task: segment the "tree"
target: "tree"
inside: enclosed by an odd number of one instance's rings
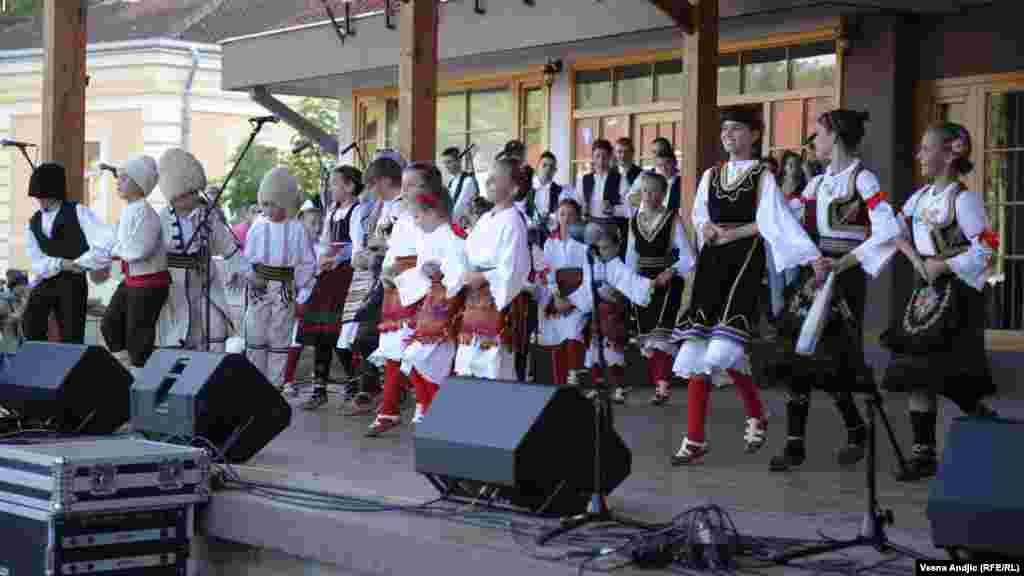
[[[7,16],[24,17],[31,17],[41,13],[42,9],[42,0],[3,0],[3,6],[5,10],[2,14]]]
[[[277,149],[266,146],[254,144],[246,154],[234,175],[228,183],[222,197],[222,205],[232,214],[238,214],[241,208],[257,202],[258,190],[263,176],[279,163],[279,153]],[[242,151],[244,143],[236,149],[230,160],[230,167],[234,165]],[[220,185],[220,181],[213,184]]]
[[[320,191],[320,165],[317,159],[317,153],[320,149],[315,144],[299,155],[289,154],[285,162],[290,172],[298,181],[300,189],[306,198],[311,198],[318,196]],[[298,107],[299,113],[329,134],[337,134],[337,115],[338,105],[336,100],[306,97],[301,100]],[[321,154],[325,168],[332,169],[337,159],[327,154]],[[292,138],[291,142],[293,146],[306,139],[303,135],[296,133]]]

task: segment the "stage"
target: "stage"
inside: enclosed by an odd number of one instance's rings
[[[785,442],[784,397],[780,389],[763,391],[770,415],[769,440],[763,451],[751,456],[743,453],[743,410],[732,386],[713,392],[708,430],[711,451],[701,466],[673,468],[668,463],[685,430],[685,390],[680,387],[666,407],[649,406],[650,388],[636,391],[626,407],[616,407],[616,428],[633,452],[632,474],[609,498],[614,510],[645,521],[665,522],[688,508],[713,502],[729,511],[741,535],[799,539],[846,538],[857,535],[865,505],[864,462],[849,470],[839,470],[832,454],[845,439],[845,431],[827,396],[816,393],[810,417],[807,463],[797,472],[769,473],[767,464]],[[462,574],[485,568],[490,574],[576,574],[580,560],[556,562],[536,559],[567,549],[564,540],[544,549],[491,524],[397,512],[343,512],[305,509],[238,490],[216,492],[198,527],[207,538],[199,553],[217,574]],[[372,417],[346,417],[338,413],[334,394],[331,405],[311,414],[296,408],[291,426],[247,464],[234,467],[243,478],[406,505],[431,501],[438,496],[431,485],[414,471],[413,430],[408,424],[378,439],[362,436]],[[881,506],[893,511],[896,524],[888,529],[891,540],[938,559],[945,555],[932,547],[925,512],[928,496],[927,483],[897,483],[890,472],[896,467],[893,451],[879,426],[879,495]],[[842,568],[843,561],[864,562],[862,569],[885,559],[872,550],[861,549],[808,561],[817,570]],[[910,446],[904,394],[888,395],[886,407],[902,447]],[[1004,416],[1019,417],[1024,411],[1021,401],[995,401],[994,405]],[[739,564],[763,573],[793,573],[797,567],[770,567],[744,559]],[[901,561],[865,573],[912,573],[912,563]],[[946,401],[939,410],[943,430],[960,411]],[[411,402],[403,416],[406,423],[411,416]]]

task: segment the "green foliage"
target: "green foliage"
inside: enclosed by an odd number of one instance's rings
[[[6,11],[2,15],[20,17],[31,17],[42,13],[42,0],[5,0]]]
[[[288,154],[285,162],[291,174],[297,179],[300,191],[308,198],[318,197],[320,190],[320,165],[317,159],[317,153],[320,149],[315,144],[299,155]],[[329,99],[311,98],[303,98],[300,102],[298,108],[299,113],[329,134],[337,134],[337,114],[338,106],[337,101]],[[336,158],[324,153],[321,158],[326,168],[331,169],[336,165]],[[297,133],[292,138],[291,145],[295,145],[306,138]]]
[[[241,208],[257,202],[258,189],[264,175],[279,163],[279,153],[276,148],[254,144],[246,154],[234,175],[228,183],[227,187],[222,196],[222,205],[230,214],[237,214]],[[236,150],[230,160],[229,168],[235,164],[245,144],[241,144]],[[221,182],[213,182],[219,186]]]

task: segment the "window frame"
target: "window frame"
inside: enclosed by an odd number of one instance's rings
[[[1014,91],[1024,91],[1024,71],[1008,73],[968,76],[919,82],[915,96],[916,104],[915,133],[918,139],[932,121],[941,119],[941,106],[948,104],[964,104],[963,124],[971,134],[975,144],[971,152],[970,160],[975,164],[975,170],[961,179],[969,189],[985,194],[985,177],[988,136],[988,103],[991,95]],[[990,351],[1024,352],[1024,330],[1005,330],[987,329],[986,334],[986,349]],[[927,184],[916,170],[914,176],[915,190]],[[1007,256],[1005,242],[1001,242],[999,256],[1002,260]],[[986,208],[1003,204],[986,202]],[[915,140],[915,151],[919,143]]]

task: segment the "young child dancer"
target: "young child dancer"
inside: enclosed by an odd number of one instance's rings
[[[592,308],[592,286],[587,246],[569,236],[569,228],[580,220],[580,207],[575,200],[567,198],[559,202],[558,211],[559,230],[544,244],[543,268],[547,282],[541,282],[538,292],[539,320],[538,340],[540,345],[551,349],[553,370],[553,383],[557,385],[579,384],[579,373],[584,367],[584,335]]]
[[[815,359],[792,355],[776,370],[780,377],[789,381],[789,393],[786,404],[788,436],[783,453],[771,459],[770,470],[783,471],[802,465],[806,457],[805,434],[812,388],[820,388],[831,395],[847,429],[847,443],[836,452],[840,466],[849,466],[863,459],[867,429],[850,392],[869,389],[875,384],[864,361],[863,344],[863,320],[868,276],[876,277],[893,251],[885,245],[900,234],[900,227],[875,174],[862,166],[856,153],[865,133],[866,113],[842,109],[825,112],[818,118],[815,140],[819,157],[831,161],[825,173],[815,177],[805,189],[802,196],[808,218],[805,225],[825,256],[811,268],[802,269],[797,292],[791,296],[787,310],[797,312],[785,314],[788,336],[796,339],[804,321],[801,313],[813,299],[818,284],[831,269],[836,275],[836,285],[830,317],[821,337]],[[795,156],[784,160],[784,169],[790,172],[798,168]]]
[[[910,415],[914,443],[906,480],[925,478],[936,474],[936,395],[941,394],[952,400],[965,414],[977,416],[995,415],[981,400],[996,391],[983,344],[986,322],[984,290],[991,265],[992,255],[999,247],[999,236],[990,228],[981,194],[966,189],[959,179],[973,170],[971,136],[963,126],[951,122],[932,125],[923,136],[917,157],[923,175],[932,182],[911,196],[901,210],[906,223],[897,245],[924,277],[906,306],[900,329],[883,336],[883,343],[895,352],[910,355],[915,362],[911,381],[894,381],[886,375],[886,389],[909,389]],[[936,335],[926,323],[947,298],[954,305],[943,321],[948,322],[946,330]]]
[[[319,265],[319,274],[310,303],[303,317],[301,335],[302,344],[315,346],[315,372],[316,382],[312,396],[303,407],[309,410],[317,409],[327,403],[326,385],[330,378],[330,369],[334,352],[340,334],[341,316],[345,300],[353,275],[353,269],[350,264],[352,251],[351,222],[357,206],[356,198],[362,189],[362,173],[352,166],[340,166],[334,170],[332,177],[333,199],[318,243]],[[345,363],[346,356],[339,353],[347,375],[352,376],[351,361]]]
[[[765,250],[770,248],[778,271],[819,260],[821,254],[784,203],[774,178],[753,155],[753,144],[760,136],[760,125],[753,112],[736,108],[722,115],[721,141],[730,158],[728,162],[705,171],[699,185],[691,218],[697,233],[699,253],[691,303],[679,326],[683,343],[673,365],[674,374],[689,380],[688,432],[672,460],[673,466],[699,462],[706,452],[705,423],[709,398],[708,383],[713,374],[725,372],[735,384],[746,408],[747,424],[744,440],[748,454],[758,450],[764,445],[767,425],[758,388],[752,377],[748,351],[752,335],[759,320],[758,304],[765,264]]]
[[[368,360],[384,370],[383,398],[374,422],[370,426],[366,436],[376,436],[400,425],[401,393],[411,385],[408,377],[401,369],[405,350],[415,332],[418,304],[404,305],[395,280],[403,273],[416,267],[418,262],[417,247],[421,233],[415,222],[410,207],[416,191],[426,187],[430,165],[424,164],[414,164],[415,168],[407,167],[402,173],[402,193],[391,213],[392,227],[387,234],[387,248],[380,277],[384,287],[384,292],[379,329],[379,344]]]
[[[307,231],[295,217],[301,199],[297,182],[285,167],[277,167],[266,173],[257,194],[264,214],[256,220],[248,232],[244,256],[251,270],[248,275],[247,306],[245,322],[246,356],[275,386],[283,388],[285,369],[295,321],[303,312],[301,305],[307,301],[312,291],[315,258],[312,242]]]
[[[403,355],[401,371],[407,375],[415,388],[416,410],[412,423],[417,424],[422,421],[439,389],[452,371],[456,350],[457,323],[461,312],[460,281],[466,269],[465,250],[465,233],[451,221],[451,201],[444,188],[440,173],[435,166],[423,163],[414,163],[407,170],[419,175],[418,181],[408,189],[414,221],[421,232],[417,241],[417,267],[404,272],[395,279],[403,304],[407,306],[418,305],[415,331]]]
[[[111,299],[101,323],[101,331],[108,349],[124,363],[129,365],[134,378],[138,378],[155,345],[157,321],[168,296],[171,279],[167,266],[166,250],[163,239],[160,217],[146,199],[158,182],[157,162],[149,156],[139,156],[128,161],[118,170],[117,193],[125,202],[117,229],[116,240],[109,250],[111,258],[120,260],[124,277]]]
[[[663,405],[670,397],[670,387],[672,362],[678,346],[673,338],[684,290],[684,277],[694,266],[695,258],[681,219],[676,210],[669,210],[664,203],[665,194],[669,191],[665,176],[647,171],[641,177],[641,207],[630,221],[626,263],[638,274],[654,281],[655,289],[649,305],[635,312],[639,345],[642,353],[647,360],[649,378],[657,388],[650,404]]]
[[[300,395],[299,387],[296,382],[296,373],[304,346],[301,336],[303,323],[303,318],[297,318],[292,331],[292,338],[284,374],[284,382],[282,389],[285,394],[292,397]],[[298,218],[307,232],[316,252],[319,248],[315,241],[319,236],[322,224],[322,215],[318,206],[311,200],[307,199],[299,209]],[[311,304],[315,295],[311,295]]]
[[[476,222],[466,241],[466,251],[469,268],[461,281],[466,291],[466,300],[455,363],[455,372],[461,376],[508,380],[516,380],[516,351],[524,349],[525,339],[529,337],[526,327],[528,317],[527,298],[524,291],[531,269],[531,259],[528,247],[526,223],[513,202],[521,171],[521,162],[515,157],[503,157],[495,162],[494,185],[486,190],[495,207]]]

